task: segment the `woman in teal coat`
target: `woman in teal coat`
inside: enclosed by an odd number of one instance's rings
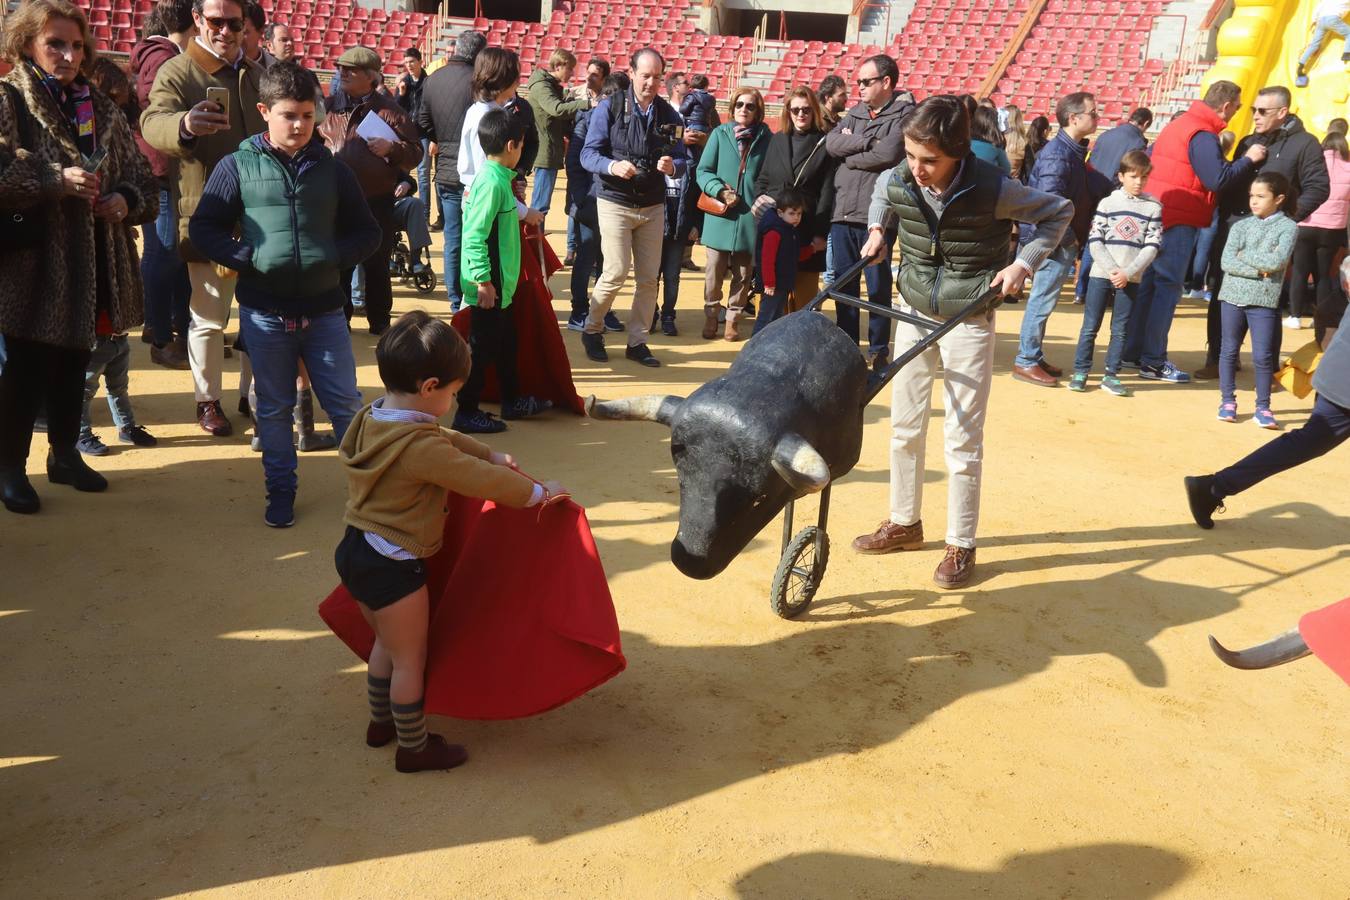
[[[737,324],[748,301],[753,277],[753,255],[756,238],[756,222],[750,205],[754,200],[754,186],[768,149],[771,134],[764,122],[764,101],[758,89],[742,87],[733,94],[729,102],[730,121],[714,129],[702,153],[696,172],[697,185],[703,193],[728,205],[726,215],[705,214],[701,240],[707,251],[707,264],[705,268],[705,321],[703,337],[710,340],[717,336],[724,278],[730,273],[725,338],[733,342],[740,339]]]

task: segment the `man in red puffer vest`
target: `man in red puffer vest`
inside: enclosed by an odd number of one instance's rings
[[[1131,318],[1124,353],[1125,366],[1137,365],[1142,378],[1172,383],[1188,383],[1191,375],[1176,368],[1167,358],[1167,338],[1199,231],[1211,224],[1217,193],[1266,158],[1265,147],[1254,145],[1244,157],[1228,163],[1219,147],[1218,135],[1242,105],[1239,85],[1223,80],[1212,83],[1204,98],[1165,127],[1154,144],[1148,191],[1162,202],[1163,233],[1160,254],[1143,277]]]

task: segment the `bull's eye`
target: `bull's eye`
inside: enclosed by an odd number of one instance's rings
[[[755,498],[752,503],[752,507],[757,507],[763,503],[767,499],[767,495],[760,495]]]
[[[685,453],[686,448],[683,443],[672,442],[670,451],[672,456],[673,457],[677,458]]]

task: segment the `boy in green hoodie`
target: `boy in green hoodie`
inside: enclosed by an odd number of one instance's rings
[[[488,366],[496,366],[503,419],[518,419],[544,412],[552,403],[519,394],[516,361],[517,346],[512,303],[520,272],[521,239],[517,203],[512,184],[524,141],[524,122],[499,107],[485,113],[478,126],[478,138],[487,157],[487,164],[475,178],[464,205],[461,244],[461,286],[465,304],[472,306],[469,346],[472,358],[471,374],[459,395],[459,408],[454,421],[455,430],[465,433],[494,433],[506,430],[506,424],[478,408]]]

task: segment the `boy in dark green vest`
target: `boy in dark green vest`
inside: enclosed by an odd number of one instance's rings
[[[906,160],[877,178],[868,217],[870,235],[860,254],[870,259],[884,252],[887,231],[898,227],[900,312],[929,321],[934,328],[995,288],[1002,297],[1015,294],[1060,240],[1074,213],[1067,199],[1027,187],[971,154],[969,118],[957,97],[935,96],[921,103],[902,125]],[[937,362],[941,360],[944,380],[945,452],[949,481],[948,521],[944,556],[934,574],[935,584],[945,589],[960,588],[973,577],[983,454],[984,424],[993,372],[995,305],[961,322],[936,345],[902,368],[892,382],[890,516],[872,533],[857,537],[852,547],[863,554],[919,549],[925,543],[920,516],[927,426]],[[901,357],[930,332],[903,320],[896,326],[895,357]],[[1035,225],[1031,236],[1009,265],[1008,238],[1013,221]]]
[[[256,414],[267,489],[266,525],[290,527],[298,481],[292,427],[298,369],[303,360],[315,394],[331,421],[338,442],[362,404],[345,314],[340,272],[355,266],[377,249],[382,235],[353,172],[314,137],[317,90],[314,80],[294,62],[281,62],[262,75],[258,105],[269,130],[246,140],[214,168],[189,227],[190,240],[210,259],[239,273],[236,295],[241,309],[240,333],[252,364],[257,401]]]
[[[524,121],[503,108],[489,109],[478,123],[477,135],[488,162],[476,175],[463,205],[460,274],[464,303],[472,307],[470,326],[471,373],[459,394],[454,429],[463,433],[494,433],[506,430],[505,423],[478,408],[488,367],[496,367],[503,419],[517,419],[537,414],[551,407],[550,402],[519,394],[516,357],[517,344],[512,303],[520,275],[521,246],[519,213],[512,183],[525,141]]]

